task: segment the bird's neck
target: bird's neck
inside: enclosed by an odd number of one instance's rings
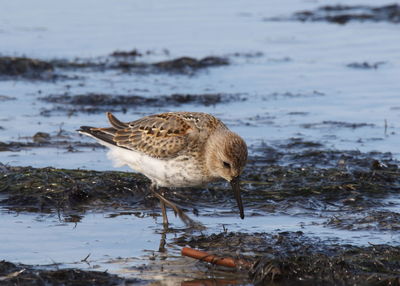
[[[222,129],[217,131],[218,132],[213,132],[209,137],[205,145],[204,153],[204,157],[206,169],[210,175],[211,177],[213,173],[212,170],[215,170],[215,166],[219,163],[218,160],[221,156],[218,156],[218,153],[223,151],[223,150],[225,143],[226,137],[229,136],[230,131],[224,128],[220,128]],[[218,176],[215,175],[217,179]]]

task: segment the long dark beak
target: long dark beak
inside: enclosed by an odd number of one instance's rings
[[[241,197],[240,182],[239,177],[235,177],[230,181],[232,189],[234,192],[235,197],[239,208],[240,214],[241,219],[244,219],[244,211]]]

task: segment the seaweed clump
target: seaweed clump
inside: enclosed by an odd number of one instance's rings
[[[116,51],[108,56],[91,59],[85,58],[77,58],[73,60],[65,59],[52,59],[48,61],[24,57],[0,56],[0,76],[6,79],[10,77],[19,77],[24,79],[43,80],[72,79],[76,79],[80,76],[72,76],[63,74],[64,72],[80,70],[88,70],[98,72],[103,72],[109,70],[118,70],[122,72],[144,74],[165,72],[168,73],[193,75],[198,71],[205,68],[228,65],[229,61],[226,57],[210,56],[199,59],[188,57],[182,57],[170,60],[151,63],[135,60],[138,58],[151,53],[149,51],[142,53],[137,50],[131,51]]]
[[[190,236],[181,236],[175,240],[178,245],[193,247],[203,249],[223,257],[238,257],[238,253],[243,254],[238,258],[250,262],[254,265],[248,272],[250,278],[255,285],[264,285],[270,283],[277,285],[363,285],[367,282],[368,285],[398,285],[400,277],[400,247],[385,245],[377,245],[362,247],[347,245],[330,244],[318,239],[311,239],[303,235],[301,231],[296,232],[282,232],[277,234],[261,233],[250,234],[237,232],[227,232],[209,235]]]
[[[111,54],[112,57],[135,57],[141,57],[144,55],[136,49],[132,49],[134,50],[126,51],[117,50],[112,53]],[[149,53],[148,51],[147,53]]]
[[[54,66],[50,63],[42,60],[34,59],[23,57],[0,57],[0,76],[17,76],[30,79],[43,79],[47,80],[55,78],[54,71]]]
[[[18,265],[2,260],[4,261],[0,261],[0,279],[1,285],[7,286],[22,285],[34,286],[57,285],[73,286],[84,285],[99,285],[103,286],[120,285],[131,285],[141,282],[135,279],[125,279],[106,272],[92,271],[88,271],[76,269],[63,269],[51,270],[35,269],[34,267],[26,265]]]
[[[96,60],[81,59],[77,59],[73,61],[65,60],[53,60],[52,64],[56,67],[63,69],[93,69],[99,71],[111,70],[115,69],[120,70],[123,72],[136,72],[141,74],[148,73],[156,73],[163,72],[183,74],[193,75],[198,70],[211,67],[229,65],[229,60],[223,57],[211,56],[205,57],[201,59],[198,59],[190,57],[182,57],[174,59],[152,63],[140,62],[136,61],[137,58],[143,56],[143,54],[136,50],[129,51],[131,52],[117,51],[110,55],[111,57],[95,59]]]
[[[0,204],[16,210],[40,211],[44,212],[53,210],[62,211],[72,210],[83,211],[90,207],[93,209],[98,208],[102,209],[107,207],[120,208],[143,205],[147,203],[153,204],[150,200],[146,200],[146,189],[148,185],[148,180],[143,176],[137,174],[120,172],[103,172],[79,170],[71,170],[51,168],[11,167],[0,165],[0,194],[6,195],[5,199],[0,200]]]
[[[245,100],[236,94],[223,94],[219,93],[201,94],[180,94],[164,95],[151,97],[147,97],[135,95],[118,95],[91,93],[86,94],[70,95],[69,94],[51,95],[40,98],[41,100],[52,103],[57,104],[53,109],[43,110],[41,114],[45,115],[55,111],[63,111],[72,114],[80,112],[92,113],[110,111],[119,111],[126,112],[128,108],[139,108],[144,106],[149,107],[178,106],[186,104],[192,104],[208,106],[240,100]]]
[[[61,128],[57,135],[51,135],[46,132],[40,132],[35,133],[32,137],[23,137],[24,141],[18,141],[0,142],[0,152],[6,151],[10,151],[14,152],[19,151],[22,149],[37,148],[53,147],[62,148],[69,152],[75,152],[77,147],[104,148],[97,143],[91,143],[75,141],[70,140],[70,136],[66,135]]]
[[[381,22],[400,23],[400,5],[396,4],[392,4],[379,7],[373,7],[364,5],[346,6],[348,5],[323,6],[313,11],[303,11],[295,13],[292,17],[296,20],[303,21],[324,21],[343,25],[351,21],[358,21],[365,22],[363,21]]]
[[[291,209],[302,209],[308,213],[323,216],[322,210],[330,209],[326,214],[329,219],[328,225],[343,228],[344,224],[339,219],[331,218],[332,212],[339,218],[355,212],[364,214],[371,225],[383,216],[369,212],[375,208],[389,205],[382,200],[400,192],[400,169],[396,161],[384,158],[384,154],[373,155],[356,152],[329,152],[318,149],[312,150],[303,150],[304,145],[320,146],[314,142],[305,142],[295,141],[294,152],[282,155],[293,157],[294,165],[282,166],[271,164],[270,159],[262,155],[252,156],[242,176],[242,192],[247,208],[260,211],[290,213]],[[102,172],[48,168],[14,167],[3,166],[0,170],[0,191],[8,196],[0,204],[24,207],[32,207],[37,210],[49,208],[69,208],[80,205],[96,207],[97,205],[122,206],[133,204],[144,207],[146,202],[143,190],[146,190],[148,182],[143,175],[121,172]],[[171,200],[187,208],[214,207],[224,207],[234,212],[235,202],[230,190],[221,183],[205,188],[200,188],[195,191],[191,188],[165,193]],[[393,219],[377,224],[378,229],[398,229],[393,213]],[[330,167],[316,167],[317,164],[325,164],[325,160]],[[47,140],[41,136],[37,140]]]
[[[331,226],[342,229],[353,230],[391,231],[400,231],[400,214],[396,212],[388,211],[376,210],[369,212],[365,213],[351,214],[338,214],[333,217],[326,222],[326,225]]]
[[[220,57],[213,56],[209,56],[198,60],[194,58],[188,57],[183,57],[172,60],[164,61],[153,64],[153,66],[157,68],[162,71],[181,73],[189,74],[196,70],[209,67],[220,66],[228,65],[229,63],[228,59]]]
[[[267,199],[284,200],[295,196],[305,198],[312,196],[325,200],[337,201],[356,196],[383,196],[398,193],[400,189],[400,171],[397,161],[390,159],[390,154],[366,154],[356,151],[335,151],[316,149],[306,149],[299,152],[280,154],[286,162],[291,162],[285,166],[280,166],[268,164],[269,158],[263,155],[253,156],[249,161],[248,167],[244,170],[243,178],[251,190],[248,195],[261,196]],[[294,141],[290,143],[303,147],[305,143],[319,148],[318,144]]]
[[[385,64],[386,63],[381,61],[379,62],[370,63],[368,62],[355,62],[347,64],[347,67],[357,69],[363,69],[365,70],[372,69],[376,70],[377,69],[381,66]]]

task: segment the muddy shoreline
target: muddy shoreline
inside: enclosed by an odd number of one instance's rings
[[[353,22],[386,22],[394,24],[400,23],[400,6],[394,3],[382,6],[356,5],[328,5],[319,7],[314,10],[307,10],[296,12],[290,17],[284,18],[286,17],[280,18],[276,17],[267,19],[264,21],[289,21],[287,20],[306,22],[325,22],[343,25]]]
[[[295,232],[282,232],[277,234],[257,233],[253,234],[226,232],[209,235],[189,236],[182,236],[175,238],[173,244],[181,247],[188,246],[193,248],[205,250],[209,253],[216,254],[223,257],[231,257],[246,261],[253,266],[249,269],[239,269],[233,272],[223,267],[207,266],[207,264],[199,262],[206,275],[213,275],[217,271],[221,275],[225,274],[230,280],[233,285],[251,283],[255,285],[263,285],[270,283],[277,285],[364,285],[365,281],[369,285],[397,285],[399,281],[400,264],[398,260],[400,253],[400,247],[387,245],[373,245],[365,247],[327,243],[321,240],[308,238],[300,231]],[[57,285],[61,284],[66,285],[93,285],[133,285],[149,283],[149,280],[127,278],[99,271],[91,271],[75,269],[59,269],[49,270],[42,267],[17,264],[5,261],[0,261],[0,279],[4,285],[14,285],[18,283],[22,285]],[[169,275],[179,275],[180,270],[174,269]],[[155,271],[151,268],[158,266],[149,266],[148,271]],[[190,277],[187,281],[181,283],[190,283]],[[209,283],[215,279],[209,279]]]
[[[65,74],[66,71],[89,70],[93,72],[103,72],[107,70],[117,70],[121,72],[128,73],[150,74],[151,73],[167,73],[187,75],[193,75],[200,70],[212,67],[225,66],[230,64],[227,57],[209,56],[199,59],[185,56],[170,60],[161,61],[152,63],[140,62],[136,60],[137,56],[127,56],[132,52],[115,51],[111,55],[96,59],[82,59],[68,60],[64,59],[42,60],[26,57],[0,56],[0,80],[8,80],[15,78],[22,80],[35,80],[50,81],[72,79],[78,79]]]
[[[400,230],[398,213],[383,209],[391,204],[383,200],[400,191],[400,174],[399,163],[386,154],[366,154],[354,152],[329,152],[321,149],[315,157],[307,158],[306,162],[320,162],[320,156],[329,156],[329,162],[337,166],[314,167],[310,165],[306,167],[282,166],[271,164],[266,155],[271,153],[271,148],[260,148],[265,154],[251,157],[243,177],[243,198],[247,210],[256,216],[265,213],[281,213],[293,215],[301,208],[304,215],[325,219],[321,226],[354,231],[366,230],[389,231],[396,235]],[[189,232],[181,234],[167,245],[174,248],[188,246],[223,256],[239,257],[254,263],[254,267],[245,273],[249,282],[259,285],[273,281],[277,285],[293,285],[297,283],[304,285],[335,285],[339,284],[354,285],[368,281],[369,285],[394,285],[399,282],[400,265],[398,259],[400,252],[400,246],[384,245],[357,246],[336,243],[329,240],[310,238],[302,232],[254,233],[228,232],[198,235]],[[149,182],[143,175],[121,172],[105,172],[48,168],[16,167],[0,165],[0,193],[4,198],[0,201],[0,205],[12,212],[57,213],[62,221],[79,223],[88,211],[112,211],[116,217],[122,213],[140,217],[147,216],[159,216],[158,201],[148,192]],[[204,207],[222,207],[225,214],[235,215],[234,200],[226,186],[218,184],[206,189],[188,190],[166,193],[167,198],[179,204],[186,212],[200,222],[201,216],[210,215],[203,211]],[[50,277],[60,274],[39,270],[32,275],[28,266],[16,266],[3,262],[2,274],[9,283],[26,279],[42,281],[41,274]],[[121,283],[125,278],[72,269],[60,270],[65,277],[89,277],[100,275],[98,283]],[[287,149],[317,148],[321,145],[295,141]],[[243,283],[243,269],[237,275],[239,283]],[[26,272],[10,277],[22,269],[28,269]]]
[[[0,284],[5,286],[20,285],[41,285],[67,285],[71,286],[80,285],[100,285],[104,286],[113,285],[136,285],[143,281],[132,279],[125,279],[105,272],[93,271],[87,271],[76,269],[68,269],[44,270],[34,266],[19,264],[15,264],[2,260],[4,261],[0,261]]]
[[[136,110],[144,107],[149,108],[171,106],[197,105],[206,107],[229,103],[235,101],[245,101],[246,98],[238,94],[224,94],[220,93],[198,94],[176,94],[147,97],[136,95],[126,95],[104,94],[91,93],[87,94],[82,94],[72,95],[68,94],[56,95],[50,95],[39,99],[45,102],[55,104],[52,108],[41,109],[41,115],[46,116],[50,116],[55,113],[66,113],[70,116],[82,112],[92,114],[102,112],[121,112],[125,113],[129,110]]]
[[[117,6],[103,0],[93,5],[78,1],[54,3],[46,0],[41,6],[26,2],[24,8],[10,2],[1,9],[0,37],[3,44],[0,48],[0,240],[0,285],[183,285],[400,285],[400,175],[398,77],[399,68],[396,28],[400,22],[399,3],[322,3],[310,1],[239,3],[173,2],[155,6],[151,3],[130,1]],[[106,157],[106,148],[74,131],[81,126],[107,126],[106,112],[112,112],[124,122],[151,114],[182,110],[214,114],[248,143],[250,157],[241,182],[245,219],[239,217],[236,202],[228,184],[221,182],[204,187],[166,191],[165,197],[180,206],[187,215],[198,223],[195,227],[186,225],[168,208],[169,229],[163,228],[159,202],[149,190],[150,180],[125,168],[115,171]],[[252,268],[228,269],[181,256],[182,247],[190,247],[221,256],[245,260]]]

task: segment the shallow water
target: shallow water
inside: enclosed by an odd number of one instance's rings
[[[125,215],[116,216],[112,213],[88,213],[78,222],[66,222],[56,214],[45,214],[17,213],[1,209],[0,239],[4,242],[0,246],[0,252],[5,260],[27,264],[52,265],[57,263],[61,267],[79,267],[90,269],[108,270],[114,272],[118,272],[118,267],[113,266],[114,259],[128,259],[130,267],[148,262],[149,255],[158,252],[161,236],[162,220],[145,215],[141,216]],[[262,232],[274,233],[300,230],[310,237],[320,238],[335,243],[350,243],[355,245],[382,244],[396,245],[400,243],[397,233],[388,231],[384,232],[372,231],[353,231],[339,230],[321,226],[325,219],[321,219],[297,215],[277,215],[265,214],[261,216],[247,216],[245,222],[236,217],[218,216],[202,216],[197,218],[208,228],[200,232],[204,234],[210,234],[223,231]],[[173,212],[168,212],[175,232],[167,234],[167,242],[185,232],[185,227],[179,219],[173,217]],[[167,249],[172,259],[179,254],[179,250],[173,246]],[[82,261],[89,254],[88,263]]]
[[[157,53],[142,59],[146,61],[184,56],[228,55],[234,53],[252,53],[261,52],[262,56],[252,58],[232,57],[232,65],[200,71],[195,77],[163,74],[135,75],[110,71],[102,73],[77,73],[83,79],[53,82],[1,80],[0,94],[14,97],[18,100],[0,102],[0,134],[2,141],[13,140],[41,131],[56,133],[60,127],[72,132],[81,125],[103,125],[107,122],[103,114],[67,116],[60,114],[46,118],[39,115],[40,111],[51,106],[36,99],[50,94],[98,92],[152,96],[176,93],[224,93],[243,94],[249,100],[207,107],[190,105],[186,106],[128,110],[121,118],[128,121],[150,113],[174,110],[189,110],[210,112],[220,117],[251,144],[261,141],[269,143],[293,137],[301,137],[325,143],[329,148],[389,151],[399,156],[399,96],[400,56],[397,52],[397,25],[382,23],[351,23],[344,26],[322,23],[276,22],[262,21],[266,17],[289,14],[295,11],[318,6],[320,4],[300,1],[279,1],[267,5],[254,1],[253,5],[192,3],[148,4],[127,1],[115,8],[104,2],[96,3],[96,9],[88,3],[53,3],[41,0],[42,5],[31,7],[25,2],[26,9],[39,12],[40,18],[26,18],[16,2],[3,4],[0,27],[1,55],[24,55],[42,58],[66,58],[104,56],[116,50],[151,50]],[[97,163],[84,160],[65,166],[62,162],[71,154],[60,155],[58,150],[47,150],[48,154],[55,153],[59,156],[53,160],[38,155],[34,160],[26,160],[24,154],[0,154],[1,162],[23,165],[30,163],[36,166],[48,164],[53,166],[97,168]],[[346,64],[365,61],[370,62],[385,61],[384,65],[377,69],[365,70],[347,68]],[[320,124],[325,121],[373,124],[365,127],[351,128]],[[82,5],[89,5],[76,14],[71,12]],[[169,57],[163,54],[161,49],[169,49]],[[148,14],[158,21],[149,20]],[[308,129],[303,124],[312,124]]]
[[[129,121],[151,113],[178,110],[204,111],[218,116],[232,129],[242,135],[251,147],[264,143],[277,146],[292,137],[319,142],[329,149],[391,152],[395,158],[400,159],[400,63],[398,25],[384,23],[352,23],[342,26],[325,23],[273,22],[264,19],[277,16],[286,16],[296,11],[315,8],[325,3],[321,1],[304,1],[300,0],[235,2],[187,1],[183,2],[121,1],[116,5],[106,1],[69,1],[64,3],[45,0],[34,1],[1,1],[0,18],[0,54],[32,57],[43,59],[104,57],[116,50],[149,50],[153,52],[139,60],[150,62],[186,56],[202,58],[209,55],[228,56],[233,64],[200,71],[193,76],[170,74],[128,74],[113,70],[104,72],[76,71],[66,72],[79,79],[50,82],[15,79],[0,80],[0,94],[17,98],[0,103],[0,141],[29,141],[31,136],[40,130],[55,135],[62,129],[74,140],[91,141],[80,136],[74,131],[81,125],[107,125],[105,115],[80,113],[70,116],[61,112],[45,117],[39,112],[54,106],[37,99],[52,94],[82,94],[92,92],[153,96],[180,93],[198,94],[205,93],[239,94],[248,100],[210,106],[192,105],[129,109],[126,114],[115,113],[122,120]],[[1,259],[32,264],[49,264],[60,262],[63,266],[94,267],[122,272],[120,264],[109,262],[118,257],[127,258],[133,265],[147,263],[149,254],[158,250],[160,223],[149,217],[121,216],[108,219],[107,214],[89,213],[77,224],[60,222],[56,214],[40,215],[10,213],[2,209],[0,224],[0,240],[9,242],[0,246]],[[261,217],[247,217],[245,222],[231,216],[216,217],[200,216],[199,220],[209,227],[208,232],[218,232],[223,229],[221,220],[230,231],[240,230],[247,232],[301,230],[311,236],[324,237],[335,242],[356,244],[381,243],[400,244],[398,238],[391,232],[350,231],[333,229],[322,225],[324,219],[290,215],[266,215]],[[15,152],[0,152],[0,162],[4,164],[109,170],[113,168],[106,158],[104,149],[77,148],[81,152],[71,153],[65,147],[28,149]],[[376,62],[386,62],[377,69],[357,69],[346,67],[349,63]],[[354,128],[331,122],[348,123],[367,123],[367,126]],[[384,5],[389,2],[366,0],[362,4]],[[90,266],[80,260],[90,253]],[[179,255],[178,249],[171,249],[171,256]],[[346,4],[358,4],[358,1],[340,1]],[[173,223],[179,228],[183,225],[174,218]],[[397,202],[390,210],[399,212]],[[235,52],[253,56],[232,56]],[[175,235],[168,234],[167,240]]]

